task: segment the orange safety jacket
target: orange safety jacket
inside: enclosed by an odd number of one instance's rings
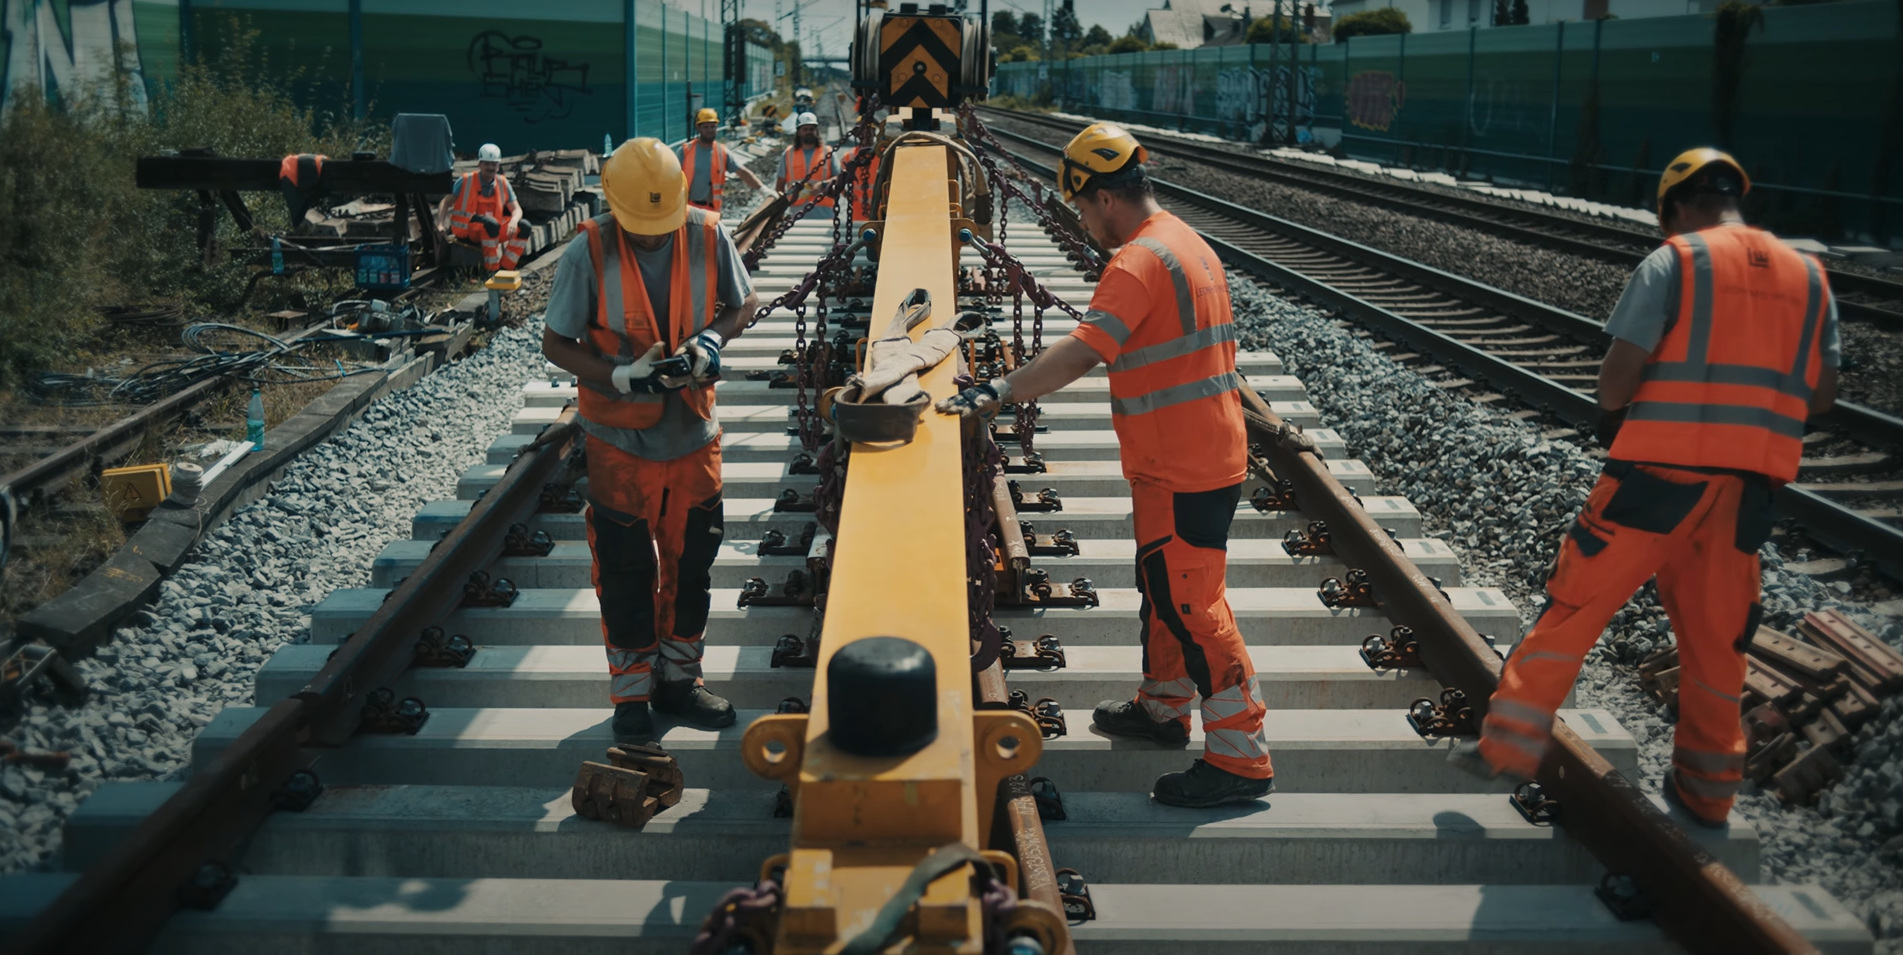
[[[830,147],[822,144],[813,149],[810,165],[804,149],[796,144],[787,148],[786,156],[787,178],[778,185],[782,192],[793,182],[803,182],[806,186],[805,194],[809,195],[829,181],[829,175],[831,151]],[[833,198],[825,198],[815,204],[820,208],[833,208],[835,204]]]
[[[873,157],[865,167],[852,177],[852,212],[855,219],[861,221],[870,221],[876,218],[875,192],[881,160],[875,148]],[[851,147],[841,152],[840,161],[842,168],[856,158],[858,147]]]
[[[303,188],[314,188],[319,185],[323,163],[328,157],[322,154],[303,153],[286,155],[282,159],[280,165],[280,182]]]
[[[728,155],[725,146],[717,142],[711,144],[710,157],[711,164],[709,180],[710,184],[709,204],[691,203],[696,206],[718,212],[722,210],[725,184],[727,177]],[[683,170],[690,192],[695,181],[702,142],[698,138],[688,142],[683,149]]]
[[[1102,285],[1083,319],[1118,342],[1119,352],[1108,368],[1113,425],[1121,446],[1124,472],[1129,481],[1156,483],[1179,493],[1213,490],[1242,482],[1246,467],[1246,446],[1231,304],[1223,268],[1215,253],[1186,223],[1166,211],[1149,217],[1105,268],[1127,270],[1151,296],[1148,314],[1119,316],[1120,302],[1106,296]]]
[[[512,189],[505,176],[498,172],[495,177],[496,187],[489,196],[482,195],[479,170],[462,176],[457,183],[450,219],[452,233],[460,235],[469,231],[475,218],[486,214],[496,219],[499,225],[506,226],[509,218],[508,206],[516,201]],[[507,240],[513,236],[501,235],[496,238]]]
[[[1682,281],[1677,309],[1644,368],[1642,381],[1609,455],[1616,460],[1756,472],[1782,484],[1797,477],[1808,406],[1822,370],[1821,340],[1828,312],[1829,292],[1823,270],[1814,259],[1788,248],[1772,234],[1752,227],[1725,226],[1674,236],[1667,240],[1678,256]]]
[[[601,356],[625,363],[644,355],[662,336],[633,250],[610,212],[582,222],[597,280],[597,310],[588,327],[586,340]],[[689,206],[686,221],[673,237],[667,350],[671,354],[714,320],[718,290],[719,216],[710,212]],[[638,392],[625,395],[585,385],[578,390],[580,416],[601,426],[638,431],[659,423],[665,395]],[[711,381],[703,386],[690,385],[678,392],[689,408],[702,419],[710,418],[715,388]]]

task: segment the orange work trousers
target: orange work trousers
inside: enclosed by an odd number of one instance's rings
[[[1229,531],[1240,497],[1241,485],[1195,493],[1173,492],[1150,483],[1131,483],[1137,552],[1136,575],[1140,595],[1144,678],[1136,698],[1154,720],[1176,720],[1188,727],[1190,708],[1200,695],[1206,762],[1230,773],[1256,779],[1272,777],[1273,771],[1263,731],[1265,708],[1249,654],[1226,599],[1226,548]]]
[[[644,460],[591,436],[585,441],[589,496],[587,532],[593,560],[592,577],[601,612],[601,623],[610,672],[610,696],[613,703],[648,700],[656,675],[663,682],[700,682],[703,638],[710,605],[711,569],[724,533],[719,438],[694,453],[668,461]]]
[[[527,238],[523,233],[528,227],[526,222],[520,223],[515,235],[502,234],[492,238],[483,223],[473,222],[465,229],[458,229],[452,226],[451,232],[454,237],[479,245],[482,253],[484,271],[514,270],[527,249]],[[499,221],[506,231],[507,216],[502,216]]]
[[[1548,749],[1554,714],[1574,684],[1584,659],[1610,620],[1640,586],[1653,577],[1675,634],[1681,670],[1673,758],[1677,790],[1689,809],[1710,820],[1724,820],[1742,783],[1746,749],[1739,704],[1745,676],[1745,651],[1761,617],[1758,549],[1768,537],[1773,517],[1769,480],[1722,473],[1611,461],[1562,542],[1556,566],[1547,583],[1548,602],[1532,630],[1510,655],[1484,721],[1480,750],[1493,768],[1532,777]]]

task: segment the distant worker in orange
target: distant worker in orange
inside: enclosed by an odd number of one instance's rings
[[[514,269],[526,251],[530,228],[523,220],[523,210],[506,178],[499,171],[501,152],[494,143],[479,147],[477,173],[461,177],[438,211],[438,227],[443,228],[443,217],[447,214],[449,233],[455,238],[472,242],[481,248],[485,272]]]
[[[1583,510],[1567,532],[1547,586],[1548,602],[1533,629],[1507,659],[1499,687],[1489,702],[1481,739],[1456,746],[1449,759],[1476,771],[1532,779],[1550,748],[1552,721],[1594,643],[1632,593],[1654,576],[1675,633],[1681,670],[1671,778],[1663,786],[1665,798],[1702,826],[1723,828],[1743,778],[1746,744],[1739,720],[1746,650],[1761,620],[1759,550],[1773,528],[1773,491],[1797,476],[1807,417],[1833,407],[1841,349],[1835,307],[1822,266],[1767,232],[1745,225],[1738,204],[1751,185],[1742,167],[1726,153],[1703,147],[1678,155],[1658,185],[1658,214],[1668,241],[1639,264],[1605,328],[1614,340],[1599,372],[1600,439],[1609,444],[1608,461]]]
[[[613,736],[618,743],[647,743],[656,737],[652,710],[707,730],[732,726],[736,718],[731,704],[704,686],[702,667],[704,633],[710,609],[710,573],[724,534],[720,432],[714,401],[722,346],[743,332],[758,301],[733,241],[714,213],[687,206],[685,175],[674,152],[654,138],[637,138],[620,145],[602,166],[601,184],[610,212],[585,222],[559,262],[545,317],[544,356],[576,376],[589,486],[586,526],[608,662]]]
[[[725,183],[730,175],[737,175],[744,184],[754,190],[764,189],[764,183],[751,171],[739,163],[731,151],[716,141],[720,117],[715,109],[704,108],[698,111],[696,118],[697,137],[674,149],[688,180],[688,202],[692,206],[718,213],[723,207]]]
[[[1078,329],[1005,378],[979,384],[937,404],[939,412],[989,418],[1008,403],[1029,401],[1059,390],[1108,361],[1112,417],[1132,495],[1144,678],[1133,700],[1106,701],[1095,708],[1094,725],[1105,733],[1183,747],[1190,737],[1190,714],[1199,701],[1205,753],[1187,772],[1165,774],[1154,783],[1152,797],[1168,806],[1205,807],[1251,802],[1273,791],[1273,772],[1262,725],[1266,711],[1248,651],[1225,597],[1226,546],[1246,469],[1246,442],[1230,298],[1224,270],[1216,254],[1184,221],[1158,207],[1144,168],[1148,153],[1121,127],[1099,123],[1086,128],[1065,148],[1058,186],[1095,240],[1118,251],[1108,264]]]
[[[874,123],[874,144],[868,148],[872,155],[867,164],[852,175],[850,184],[852,200],[851,210],[854,220],[862,222],[877,218],[876,198],[874,194],[879,175],[880,159],[878,155],[878,125]],[[849,168],[861,147],[852,146],[840,151],[838,161],[841,170]]]
[[[796,117],[796,141],[782,154],[777,175],[777,188],[792,203],[802,203],[808,194],[821,188],[839,174],[839,160],[830,147],[819,142],[818,119],[812,112],[803,112]],[[830,211],[834,206],[834,200],[826,197],[815,204],[815,211],[822,209]]]

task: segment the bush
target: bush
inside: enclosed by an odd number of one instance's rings
[[[1346,16],[1335,24],[1332,32],[1335,39],[1340,40],[1363,35],[1404,34],[1412,32],[1411,23],[1403,11],[1392,8],[1380,8]]]
[[[1127,35],[1118,38],[1111,42],[1106,49],[1109,54],[1116,54],[1142,52],[1151,48],[1145,40],[1138,36]]]
[[[1247,42],[1253,44],[1280,43],[1293,43],[1306,44],[1312,42],[1307,32],[1291,21],[1289,17],[1276,18],[1271,16],[1258,19],[1251,24],[1247,37]]]

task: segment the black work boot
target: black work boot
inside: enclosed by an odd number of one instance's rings
[[[675,717],[693,726],[713,730],[733,726],[737,716],[729,701],[713,693],[696,682],[680,681],[659,683],[652,697],[652,704],[655,711]]]
[[[1187,772],[1166,774],[1158,778],[1153,787],[1152,797],[1158,802],[1166,805],[1190,808],[1207,808],[1235,804],[1248,804],[1274,792],[1273,778],[1254,779],[1227,772],[1198,759]]]
[[[1130,700],[1112,700],[1098,704],[1093,713],[1094,725],[1105,732],[1116,736],[1145,739],[1173,746],[1187,745],[1188,731],[1179,720],[1156,721],[1141,704]]]
[[[646,745],[657,737],[647,701],[617,703],[611,726],[616,743],[627,745]]]

